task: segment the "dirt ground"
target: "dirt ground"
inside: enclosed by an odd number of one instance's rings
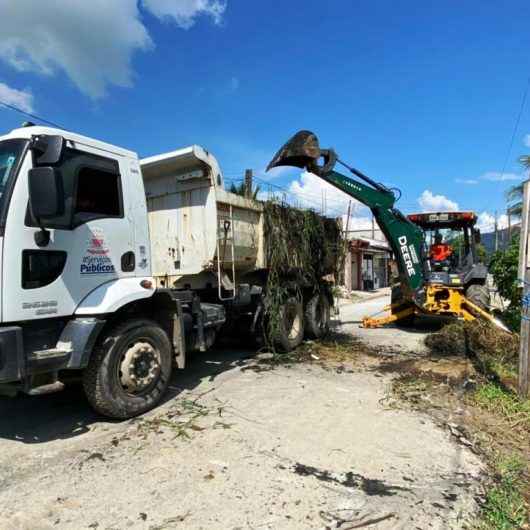
[[[435,529],[470,528],[477,512],[485,468],[473,448],[448,428],[453,418],[441,423],[420,410],[395,407],[391,395],[395,374],[384,365],[403,350],[421,359],[423,338],[429,330],[359,330],[359,318],[389,301],[382,299],[342,307],[340,333],[359,337],[369,345],[365,353],[360,345],[340,347],[325,360],[316,345],[305,345],[307,361],[271,366],[267,356],[258,357],[243,349],[218,350],[193,358],[188,369],[175,375],[167,401],[153,412],[128,422],[106,422],[90,411],[79,386],[73,385],[63,393],[42,397],[0,401],[0,528],[5,530],[76,529],[255,529],[356,528],[383,529]]]

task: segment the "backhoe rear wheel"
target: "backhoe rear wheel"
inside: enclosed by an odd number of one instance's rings
[[[489,290],[487,286],[483,284],[471,284],[467,289],[465,293],[467,299],[474,304],[485,311],[489,311],[490,305],[490,294]]]

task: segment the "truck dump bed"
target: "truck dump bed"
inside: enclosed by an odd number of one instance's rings
[[[176,151],[140,160],[147,197],[150,234],[152,245],[153,274],[159,286],[201,288],[218,286],[220,278],[225,289],[229,289],[250,273],[268,269],[272,266],[279,274],[286,275],[297,269],[299,279],[306,279],[311,283],[337,270],[340,233],[335,220],[325,219],[313,212],[296,210],[276,203],[263,203],[225,191],[221,170],[215,157],[200,146],[192,146]]]
[[[235,270],[236,276],[266,267],[263,237],[263,204],[228,192],[224,188],[223,177],[216,158],[200,146],[192,146],[176,151],[140,160],[147,197],[149,224],[152,247],[153,273],[160,285],[183,288],[184,284],[200,289],[207,283],[217,284],[218,273],[231,274]]]

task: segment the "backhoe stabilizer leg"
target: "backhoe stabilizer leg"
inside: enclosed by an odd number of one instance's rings
[[[397,322],[416,313],[414,306],[400,307],[395,308],[394,306],[390,306],[391,312],[390,316],[376,318],[370,317],[364,317],[362,321],[362,328],[379,328],[391,323]]]
[[[462,309],[469,315],[473,318],[468,318],[465,320],[471,320],[477,318],[477,314],[481,318],[491,323],[495,326],[504,331],[511,333],[511,332],[500,320],[496,318],[492,315],[475,304],[465,297],[461,297],[463,298],[462,305]]]

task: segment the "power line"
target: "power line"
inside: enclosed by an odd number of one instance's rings
[[[2,100],[0,100],[0,104],[8,109],[19,113],[23,115],[31,118],[60,129],[65,129],[65,128],[51,121],[45,119],[39,116],[25,111],[21,109]]]
[[[528,93],[530,86],[530,78],[528,78],[527,84],[525,89],[518,114],[516,119],[514,128],[512,134],[511,139],[508,150],[502,169],[500,180],[501,182],[504,175],[511,153],[517,132],[520,122],[525,106]]]

